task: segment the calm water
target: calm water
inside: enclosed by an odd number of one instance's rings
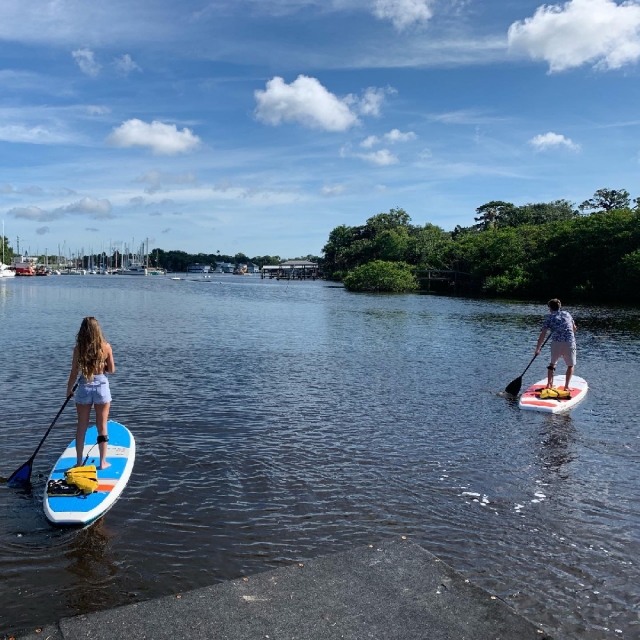
[[[84,530],[57,530],[46,523],[40,503],[47,473],[74,433],[74,409],[69,406],[36,459],[32,494],[0,486],[0,634],[44,625],[63,617],[170,594],[392,537],[408,536],[496,594],[558,638],[640,638],[640,498],[638,394],[640,383],[640,311],[572,307],[579,329],[579,372],[592,386],[587,399],[567,417],[552,417],[522,411],[497,393],[520,374],[532,356],[544,306],[429,297],[355,295],[324,282],[280,282],[230,276],[189,281],[150,277],[65,277],[0,279],[0,475],[6,476],[27,460],[64,400],[74,338],[82,316],[96,315],[113,347],[118,371],[112,378],[112,418],[128,425],[139,446],[134,474],[122,498],[103,520]],[[544,358],[538,359],[525,379],[528,384],[546,375]]]

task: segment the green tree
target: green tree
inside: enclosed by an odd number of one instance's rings
[[[10,264],[15,254],[12,248],[9,244],[9,239],[5,236],[0,236],[0,259],[1,261],[4,252],[4,263],[8,265]]]
[[[591,213],[598,213],[607,212],[618,209],[628,208],[630,204],[630,193],[624,189],[620,190],[601,189],[596,191],[593,197],[583,202],[579,207],[582,212],[591,211]]]
[[[579,214],[574,208],[573,204],[566,200],[557,200],[549,203],[530,203],[519,207],[515,207],[500,219],[498,226],[510,226],[514,227],[526,225],[538,225],[556,221],[569,220],[578,216]]]
[[[388,261],[404,261],[407,251],[409,240],[409,236],[406,228],[400,227],[394,229],[387,229],[378,234],[372,242],[372,258]]]
[[[357,267],[349,272],[344,279],[345,288],[351,291],[366,292],[407,292],[416,290],[418,285],[411,266],[403,262],[392,262],[377,260]]]
[[[448,248],[452,241],[452,234],[446,232],[438,226],[429,223],[421,228],[417,228],[415,232],[409,239],[406,254],[406,262],[419,266],[423,268],[444,268],[447,266],[446,255]]]
[[[391,210],[387,213],[380,213],[368,219],[365,226],[372,231],[372,237],[387,230],[394,230],[400,227],[408,227],[411,219],[408,213],[402,208],[389,209]]]
[[[347,267],[348,250],[354,239],[353,229],[345,225],[340,225],[332,230],[329,235],[328,241],[323,248],[326,268],[329,273],[336,271],[344,271]]]
[[[492,201],[482,205],[475,210],[478,216],[473,218],[477,223],[474,227],[482,231],[498,226],[502,220],[512,213],[515,207],[512,203],[501,201]]]

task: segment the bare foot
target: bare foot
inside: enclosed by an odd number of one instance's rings
[[[550,383],[548,383],[545,388],[550,389],[554,388],[552,387],[554,386]]]
[[[565,391],[570,392],[571,390],[571,388],[567,386],[565,386],[564,389]]]
[[[100,470],[103,470],[111,466],[111,463],[107,462],[103,463],[105,464],[99,464],[101,465],[97,468]]]

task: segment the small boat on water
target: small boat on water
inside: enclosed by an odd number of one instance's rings
[[[16,274],[15,270],[11,269],[9,266],[2,263],[0,263],[0,277],[14,277]]]
[[[141,263],[137,262],[131,262],[127,268],[122,269],[118,271],[118,275],[139,276],[147,276],[148,272],[147,268]]]
[[[20,276],[32,276],[36,275],[35,269],[37,262],[37,258],[32,256],[18,256],[13,258],[12,266],[15,270],[15,275]]]

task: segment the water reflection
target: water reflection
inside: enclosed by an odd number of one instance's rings
[[[113,605],[116,601],[105,587],[118,577],[119,570],[110,544],[114,534],[107,523],[106,519],[102,518],[91,525],[78,531],[71,533],[71,540],[66,546],[64,556],[69,560],[66,571],[76,578],[71,580],[64,593],[68,608],[80,614],[87,613]]]
[[[570,470],[568,466],[578,458],[574,447],[577,437],[577,432],[575,424],[570,415],[551,415],[546,417],[544,427],[541,432],[542,440],[541,456],[544,469],[551,474],[556,474],[560,480],[567,480],[570,476]]]

